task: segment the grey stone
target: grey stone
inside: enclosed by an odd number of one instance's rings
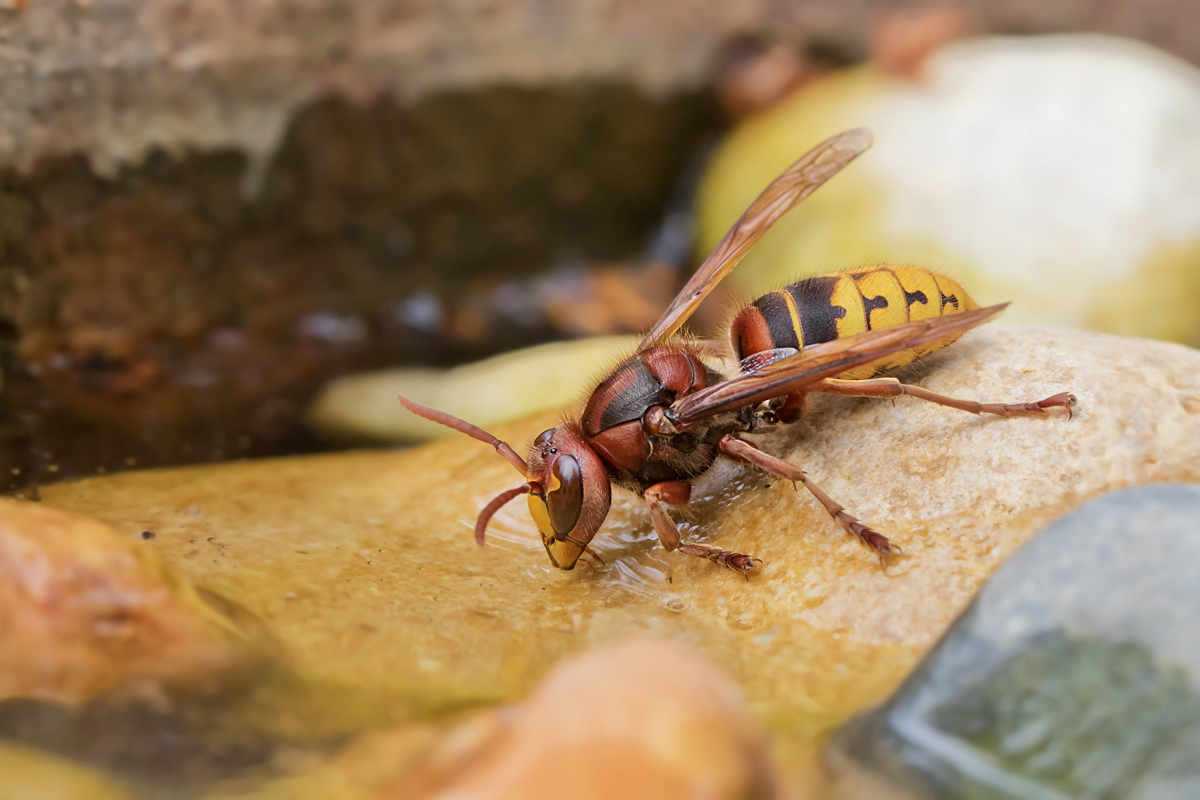
[[[827,755],[842,797],[951,798],[1200,798],[1200,636],[1196,635],[1200,599],[1200,484],[1148,486],[1109,494],[1058,520],[1024,546],[990,579],[966,611],[905,684],[883,707],[850,723],[835,736]]]

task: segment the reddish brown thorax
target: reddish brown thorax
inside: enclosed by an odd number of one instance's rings
[[[679,397],[703,388],[719,378],[695,355],[680,347],[663,346],[649,349],[622,362],[594,391],[587,402],[581,419],[582,431],[584,438],[617,473],[628,476],[639,476],[646,468],[653,452],[652,444],[644,429],[643,418],[651,407],[668,407]]]

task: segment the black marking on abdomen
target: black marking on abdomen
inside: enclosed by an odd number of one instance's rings
[[[779,290],[763,296],[754,302],[767,325],[774,348],[789,347],[799,349],[800,345],[785,298]]]
[[[924,292],[919,290],[911,293],[903,289],[905,298],[906,305],[910,307],[915,303],[928,304],[928,299]]]
[[[960,309],[958,298],[953,294],[948,296],[943,294],[939,291],[941,298],[941,305],[943,310],[947,304],[952,304],[956,311]]]
[[[872,310],[888,308],[889,304],[887,299],[881,295],[874,297],[867,297],[862,293],[860,287],[860,296],[863,298],[866,327],[867,331],[872,330],[871,319]]]
[[[800,319],[805,346],[834,340],[838,337],[837,320],[846,317],[846,309],[831,302],[832,294],[841,276],[818,276],[800,281],[785,288],[795,300]]]

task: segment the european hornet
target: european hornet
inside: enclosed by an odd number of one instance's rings
[[[808,278],[763,296],[737,314],[730,325],[729,347],[741,365],[735,374],[723,375],[715,366],[713,343],[671,338],[718,283],[779,218],[872,145],[872,136],[863,128],[833,136],[804,155],[762,192],[691,278],[630,357],[616,366],[591,393],[579,420],[565,422],[535,438],[526,462],[507,444],[474,425],[401,396],[400,401],[409,411],[490,444],[528,480],[489,501],[478,517],[474,535],[481,546],[490,517],[510,500],[525,494],[552,565],[568,571],[573,568],[604,521],[610,507],[612,483],[644,497],[659,540],[667,550],[703,557],[745,575],[760,559],[707,544],[684,542],[667,508],[687,505],[693,482],[723,455],[806,487],[841,526],[881,556],[899,550],[886,537],[863,524],[814,484],[801,469],[754,446],[741,435],[759,433],[799,418],[807,392],[825,392],[848,396],[891,398],[907,395],[976,414],[1044,416],[1050,408],[1072,409],[1076,397],[1066,392],[1033,403],[982,403],[946,397],[877,373],[903,366],[956,340],[966,331],[997,316],[1007,304],[980,308],[954,280],[916,267],[886,267]]]

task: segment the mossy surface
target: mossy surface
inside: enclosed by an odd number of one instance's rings
[[[1004,769],[1038,781],[1071,796],[1103,798],[1129,797],[1140,778],[1172,755],[1188,730],[1200,730],[1200,698],[1190,688],[1186,671],[1158,663],[1146,647],[1132,642],[1115,643],[1074,638],[1059,629],[1037,637],[979,684],[939,707],[932,718],[937,726],[991,755]]]

